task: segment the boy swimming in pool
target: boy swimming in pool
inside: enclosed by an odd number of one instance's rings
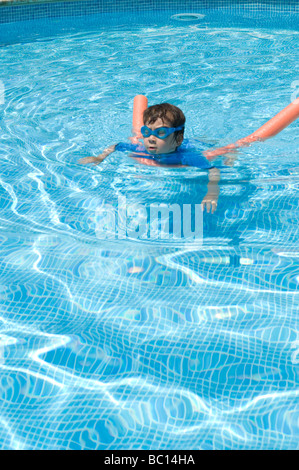
[[[219,170],[210,166],[208,160],[204,157],[200,151],[184,139],[185,116],[183,112],[177,107],[168,103],[164,103],[148,107],[144,112],[143,117],[144,125],[141,129],[141,133],[143,137],[143,144],[139,142],[135,144],[131,143],[120,143],[112,145],[107,148],[99,155],[95,157],[87,157],[80,160],[79,163],[84,164],[92,163],[96,165],[100,163],[109,155],[115,151],[127,151],[134,152],[129,155],[141,163],[155,166],[172,167],[192,166],[209,170],[209,175],[208,192],[202,202],[204,208],[212,213],[216,210],[219,193],[218,182],[220,178]],[[202,143],[203,147],[199,150],[204,150],[210,145]]]

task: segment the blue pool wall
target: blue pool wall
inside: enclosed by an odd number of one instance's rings
[[[292,14],[299,13],[299,0],[262,0],[258,1],[230,0],[85,0],[67,1],[19,0],[0,0],[0,23],[5,23],[55,17],[74,16],[81,16],[104,13],[111,13],[136,11],[175,10],[179,12],[199,12],[204,9],[209,9],[226,10],[232,12],[267,11],[273,14],[286,13]]]

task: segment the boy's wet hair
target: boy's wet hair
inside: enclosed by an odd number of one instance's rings
[[[149,107],[144,111],[143,116],[143,120],[145,125],[149,124],[153,124],[156,120],[160,118],[165,125],[170,125],[170,127],[175,127],[184,126],[186,119],[184,114],[181,109],[172,104],[166,103],[158,104]],[[184,129],[174,132],[175,139],[179,134],[184,135]]]

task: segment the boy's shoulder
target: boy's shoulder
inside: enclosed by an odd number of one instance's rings
[[[183,165],[201,168],[202,169],[207,169],[211,168],[209,161],[204,157],[203,152],[209,148],[210,148],[210,145],[204,142],[198,140],[194,140],[184,139],[181,145],[177,150],[177,152]]]

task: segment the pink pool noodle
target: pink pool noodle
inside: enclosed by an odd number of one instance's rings
[[[205,151],[203,154],[208,159],[212,159],[218,156],[222,155],[231,151],[250,144],[256,141],[263,141],[278,134],[281,131],[299,117],[299,97],[276,115],[257,130],[253,133],[246,137],[237,141],[236,143],[232,144],[212,150]]]
[[[132,130],[132,132],[133,137],[130,140],[134,143],[138,143],[138,139],[142,137],[140,130],[143,125],[143,112],[147,109],[148,103],[148,99],[143,95],[138,95],[134,97],[133,108]]]

